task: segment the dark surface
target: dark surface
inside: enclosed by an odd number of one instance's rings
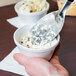
[[[70,76],[76,76],[76,17],[66,17],[66,21],[65,22],[64,27],[61,33],[61,42],[60,51],[59,58],[61,63],[69,72]],[[0,10],[0,61],[8,55],[15,46],[13,39],[13,34],[16,29],[16,28],[12,26],[7,22],[6,23],[6,19],[11,18],[17,16],[14,10],[14,5],[9,5],[11,6],[1,7]],[[4,71],[1,71],[0,69],[0,76],[19,76],[19,75],[12,73]],[[56,3],[51,1],[52,0],[48,0],[51,5],[50,4],[50,8],[49,12],[57,9],[57,7]]]

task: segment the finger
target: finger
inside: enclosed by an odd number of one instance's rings
[[[65,76],[69,76],[68,71],[60,64],[56,64],[54,65],[58,70],[58,71],[62,72],[64,75]]]
[[[59,43],[54,52],[54,53],[52,57],[57,56],[58,56],[60,47],[60,43]]]
[[[51,62],[52,64],[56,69],[64,74],[64,76],[69,76],[68,71],[60,64],[59,60],[55,59],[52,59]]]
[[[56,56],[52,59],[51,59],[50,63],[54,64],[52,65],[59,64],[60,64],[58,56]]]
[[[29,58],[24,55],[20,53],[17,53],[13,55],[14,59],[20,64],[24,66],[26,66],[28,62],[27,61],[28,59]]]
[[[59,64],[60,62],[59,61],[58,54],[59,54],[60,42],[59,44],[56,48],[54,53],[50,61],[52,64]]]
[[[55,50],[55,51],[50,61],[56,68],[64,73],[65,73],[66,76],[70,76],[69,75],[66,69],[60,64],[58,56],[60,47],[60,42],[59,44]]]

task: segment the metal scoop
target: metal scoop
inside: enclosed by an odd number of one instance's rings
[[[64,22],[65,18],[65,14],[67,9],[73,1],[74,0],[66,0],[61,10],[50,13],[46,15],[42,18],[34,25],[30,31],[33,35],[33,36],[32,40],[36,43],[34,44],[40,44],[42,42],[47,43],[51,41],[59,34],[62,29]]]

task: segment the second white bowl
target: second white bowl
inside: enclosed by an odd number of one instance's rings
[[[14,6],[15,11],[20,18],[27,24],[31,24],[35,23],[41,18],[45,15],[46,15],[46,14],[49,9],[49,4],[50,3],[46,2],[47,4],[47,8],[42,11],[38,12],[30,13],[25,13],[21,12],[18,10],[20,5],[25,2],[23,1],[25,0],[21,1],[17,3],[16,2],[15,8]],[[28,0],[26,0],[26,1],[27,1]]]

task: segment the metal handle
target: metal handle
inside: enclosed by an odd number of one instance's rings
[[[59,15],[62,17],[64,17],[66,12],[66,11],[70,5],[74,0],[66,0],[61,10],[60,11]]]

